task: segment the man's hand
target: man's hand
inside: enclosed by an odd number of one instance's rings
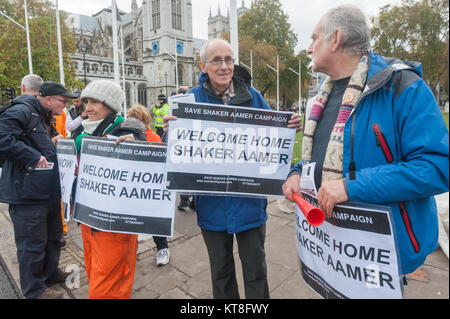
[[[173,120],[177,120],[178,118],[178,117],[170,115],[167,115],[163,117],[163,127],[162,125],[164,132],[168,133],[167,132],[169,127],[169,121]]]
[[[135,140],[134,136],[128,135],[124,135],[126,136],[122,136],[118,137],[116,141],[115,142],[116,146],[117,145],[126,140],[130,140],[133,141]]]
[[[301,176],[300,174],[295,174],[291,176],[285,181],[285,182],[282,187],[283,193],[286,199],[290,200],[292,202],[294,201],[292,197],[292,193],[295,193],[301,196],[300,184]]]
[[[344,202],[348,200],[348,196],[346,192],[343,178],[338,180],[328,181],[323,182],[318,192],[318,202],[320,207],[328,218],[332,217],[332,212],[335,205]]]
[[[294,113],[288,123],[288,127],[291,128],[296,128],[296,131],[297,133],[301,131],[302,129],[301,117],[300,117],[298,113]]]
[[[56,146],[56,142],[60,139],[64,139],[64,136],[60,134],[59,135],[52,138],[52,141],[55,146]]]
[[[50,166],[47,161],[45,157],[43,156],[41,156],[39,161],[38,162],[36,166],[36,168],[46,168]]]

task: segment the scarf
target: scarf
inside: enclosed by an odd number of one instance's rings
[[[341,179],[343,175],[343,157],[344,135],[344,127],[358,100],[364,88],[366,83],[369,65],[369,61],[368,54],[364,54],[361,59],[351,77],[343,96],[336,122],[332,130],[328,144],[323,165],[322,177],[322,181]],[[305,129],[302,144],[302,161],[311,161],[312,148],[315,130],[326,106],[328,98],[334,87],[334,82],[329,76],[324,82],[316,99],[312,108],[310,116],[305,125]]]
[[[84,130],[83,130],[84,132],[90,134],[88,135],[92,135],[92,134],[97,127],[103,120],[103,119],[96,121],[91,121],[88,119],[82,121],[82,125]]]

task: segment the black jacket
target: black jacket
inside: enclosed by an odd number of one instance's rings
[[[17,98],[17,102],[26,101],[29,105],[19,103],[8,109],[0,115],[0,159],[4,160],[0,182],[0,202],[5,202],[11,204],[43,204],[52,203],[60,198],[60,184],[56,150],[51,139],[58,134],[55,129],[50,125],[52,118],[51,112],[40,104],[37,98],[31,95],[24,95]],[[52,170],[35,170],[41,155],[54,164]],[[22,139],[20,138],[32,116],[36,116],[40,118],[35,127]]]

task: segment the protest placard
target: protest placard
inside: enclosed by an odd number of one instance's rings
[[[169,191],[163,187],[164,169],[166,158],[166,146],[156,146],[140,143],[121,143],[117,146],[113,140],[84,138],[82,143],[76,192],[76,202],[74,212],[74,219],[91,227],[106,231],[128,233],[146,234],[169,237],[173,236],[173,225],[175,205],[175,193]]]
[[[60,179],[61,194],[63,206],[64,220],[69,222],[70,218],[69,210],[71,194],[75,176],[74,176],[77,163],[76,148],[74,141],[75,140],[61,139],[57,141],[56,148],[59,171]]]
[[[297,208],[295,240],[302,268],[302,276],[305,282],[317,293],[324,298],[329,299],[339,298],[376,299],[402,298],[402,285],[399,273],[399,261],[395,236],[391,222],[391,211],[389,207],[356,203],[347,203],[340,205],[336,205],[331,216],[320,226],[313,226],[308,223],[303,213]],[[308,193],[302,192],[304,199],[317,206],[317,199]]]
[[[211,193],[234,194],[253,196],[283,196],[281,187],[290,170],[291,160],[296,132],[294,128],[287,128],[288,122],[292,116],[292,112],[280,112],[251,108],[199,103],[177,103],[171,113],[179,118],[175,121],[170,122],[168,136],[168,156],[166,169],[168,189],[184,192],[197,193]]]

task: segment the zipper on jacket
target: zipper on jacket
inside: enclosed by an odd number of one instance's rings
[[[405,205],[403,202],[399,202],[400,213],[408,236],[411,243],[415,252],[418,253],[421,248],[412,228],[411,221]],[[377,146],[381,147],[383,153],[388,163],[392,163],[394,161],[393,156],[386,139],[383,133],[378,124],[372,124],[372,128],[376,137],[376,142]]]
[[[372,127],[374,133],[376,138],[376,142],[377,146],[381,147],[383,154],[385,157],[388,163],[392,163],[394,161],[392,153],[388,143],[381,129],[378,124],[373,124]]]
[[[420,246],[412,228],[411,222],[409,216],[409,215],[403,202],[400,202],[399,204],[401,216],[403,221],[409,238],[415,252],[418,253],[420,250]]]

